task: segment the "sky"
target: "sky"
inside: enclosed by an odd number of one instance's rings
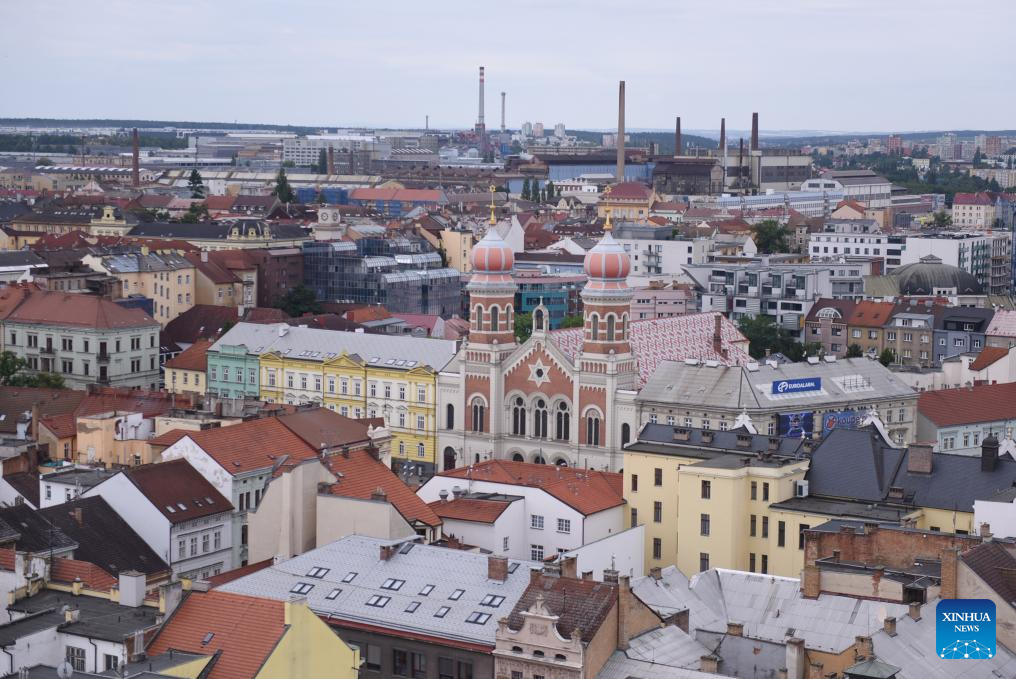
[[[628,128],[671,128],[677,114],[686,130],[715,129],[724,116],[731,132],[747,129],[756,110],[763,130],[893,131],[1016,128],[1016,50],[1011,49],[1011,29],[1016,23],[1016,2],[1005,0],[505,0],[366,0],[0,0],[0,67],[6,92],[0,99],[0,117],[108,118],[238,122],[322,126],[423,127],[426,115],[435,128],[470,128],[477,118],[477,66],[487,67],[487,127],[499,125],[501,91],[507,91],[507,126],[517,128],[524,120],[587,130],[616,126],[618,80],[626,80]]]

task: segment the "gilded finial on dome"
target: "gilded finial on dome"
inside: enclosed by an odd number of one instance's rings
[[[604,226],[604,232],[610,232],[612,229],[612,223],[611,219],[612,209],[609,207],[605,208],[606,216],[606,220]]]
[[[495,225],[497,222],[495,214],[495,210],[494,195],[496,188],[493,184],[489,184],[490,198],[490,212],[489,225]]]

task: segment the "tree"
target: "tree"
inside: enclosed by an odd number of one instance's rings
[[[565,316],[561,323],[560,328],[568,328],[583,327],[584,321],[582,314],[577,314],[573,315]]]
[[[861,346],[855,343],[849,345],[846,354],[846,358],[859,358],[863,356],[863,351]]]
[[[880,354],[878,359],[881,364],[887,367],[891,364],[895,362],[896,358],[895,353],[892,348],[885,348]]]
[[[283,162],[282,167],[285,168],[294,168],[295,166],[295,162],[290,160],[288,160]]]
[[[321,174],[326,174],[328,166],[327,159],[327,154],[326,149],[322,148],[319,153],[317,164],[315,169],[316,173]]]
[[[774,220],[764,220],[755,225],[754,230],[754,240],[759,252],[766,254],[789,252],[789,242],[788,238],[789,234],[786,228]]]
[[[556,197],[560,197],[560,190],[556,188],[552,181],[548,180],[548,181],[545,187],[546,191],[547,199],[549,201],[553,200]]]
[[[202,199],[206,197],[206,189],[201,175],[195,167],[190,174],[188,183],[191,193],[191,197],[197,199]]]
[[[316,314],[320,312],[321,307],[313,290],[301,284],[289,290],[279,303],[279,308],[281,309],[292,317],[298,317],[308,313]]]
[[[531,197],[531,187],[530,178],[527,176],[524,180],[521,192],[521,198],[528,201]]]
[[[41,387],[57,389],[65,388],[64,376],[54,373],[38,373],[34,374],[26,373],[27,362],[12,352],[6,351],[0,353],[0,385],[28,387]]]
[[[952,225],[952,217],[943,210],[941,210],[933,215],[932,226],[939,228],[945,228]]]
[[[767,351],[783,353],[789,355],[796,352],[791,347],[796,343],[786,330],[779,327],[772,316],[760,314],[753,318],[746,316],[739,319],[738,325],[741,332],[749,341],[749,354],[756,359],[762,359],[767,355]],[[803,354],[803,348],[798,350]]]
[[[196,223],[210,219],[209,211],[205,203],[192,203],[185,214],[180,219],[180,223]]]
[[[26,361],[10,351],[5,351],[0,354],[0,385],[7,385],[11,384],[10,380],[27,366]]]
[[[290,185],[284,168],[280,168],[277,174],[275,184],[272,195],[277,196],[279,200],[286,203],[295,202],[296,198],[295,193]]]
[[[532,332],[532,313],[523,313],[521,314],[516,314],[514,324],[514,333],[520,343],[525,342],[530,336]]]
[[[47,157],[40,157],[36,162],[36,166],[49,166],[53,165],[53,161]]]

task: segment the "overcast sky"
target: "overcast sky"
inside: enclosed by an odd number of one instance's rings
[[[1016,128],[1016,53],[1011,44],[1016,8],[1012,0],[523,0],[292,0],[267,2],[262,0],[0,0],[0,65],[4,86],[0,116],[79,117],[284,123],[329,126],[422,126],[428,113],[432,127],[471,127],[477,113],[477,66],[487,66],[487,126],[499,125],[501,90],[508,91],[508,126],[517,127],[524,121],[563,122],[573,129],[615,126],[617,81],[626,79],[628,128],[670,128],[679,114],[686,129],[715,128],[724,115],[731,130],[748,128],[752,110],[759,110],[762,130],[812,129],[897,131],[960,128]]]

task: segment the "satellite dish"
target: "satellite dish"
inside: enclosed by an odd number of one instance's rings
[[[73,667],[70,662],[64,661],[58,666],[56,670],[57,676],[61,679],[69,679],[74,675],[74,671]]]

